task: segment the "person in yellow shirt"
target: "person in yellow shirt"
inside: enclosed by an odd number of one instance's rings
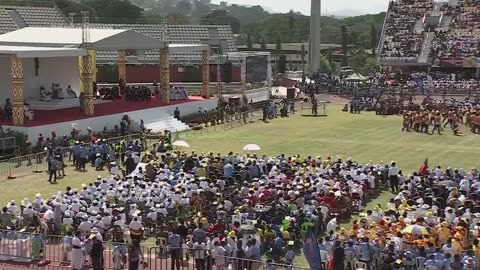
[[[449,228],[448,227],[448,223],[445,221],[443,221],[440,225],[440,226],[437,230],[438,241],[441,246],[445,245],[450,237],[451,237],[451,232]]]
[[[462,245],[463,240],[463,236],[459,233],[457,232],[454,236],[452,240],[453,253],[455,253],[452,255],[460,255],[464,248],[463,247],[463,243]]]

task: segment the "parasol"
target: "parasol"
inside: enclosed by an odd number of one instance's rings
[[[458,186],[456,182],[451,180],[444,180],[442,181],[441,181],[437,184],[439,185],[449,187],[456,187]]]
[[[248,144],[244,146],[243,149],[243,150],[248,151],[259,151],[262,149],[256,144]]]
[[[409,225],[401,231],[402,233],[407,234],[413,234],[419,236],[428,235],[429,233],[426,228],[426,227],[418,225]]]
[[[173,141],[172,146],[183,147],[187,147],[187,148],[191,146],[185,141],[181,140],[178,140],[174,142]]]

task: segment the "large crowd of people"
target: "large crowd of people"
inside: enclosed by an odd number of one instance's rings
[[[422,18],[426,13],[432,9],[433,4],[431,0],[422,0],[418,1],[412,0],[400,0],[398,1],[391,1],[388,10],[388,17],[385,24],[385,34],[383,47],[380,55],[383,59],[392,60],[398,60],[407,61],[412,60],[416,61],[420,53],[424,37],[423,32],[419,33],[415,32],[415,26],[418,20]]]
[[[456,6],[452,7],[447,4],[444,5],[445,15],[452,16],[452,20],[448,30],[437,32],[432,44],[431,56],[435,57],[452,58],[461,58],[480,57],[480,18],[478,14],[480,13],[480,2],[473,0],[460,0]]]

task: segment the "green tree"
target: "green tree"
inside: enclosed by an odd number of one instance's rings
[[[193,3],[192,17],[203,17],[209,14],[210,13],[210,9],[209,5],[199,0],[194,0]]]
[[[347,27],[344,25],[343,24],[341,28],[342,42],[342,55],[343,53],[342,60],[342,66],[348,66],[348,38]]]
[[[139,7],[126,0],[88,0],[80,3],[90,7],[96,11],[96,16],[100,17],[111,18],[137,18],[141,17],[143,10]]]
[[[288,21],[289,29],[290,31],[294,29],[295,25],[295,15],[292,9],[291,11],[290,9],[288,17]]]
[[[97,16],[95,11],[92,7],[79,3],[73,1],[65,0],[59,0],[55,1],[56,6],[65,14],[67,15],[70,13],[75,13],[79,17],[81,13],[81,11],[89,11],[89,13],[91,17],[95,17]]]
[[[267,45],[266,40],[263,36],[261,43],[261,50],[266,51],[267,49]]]
[[[328,60],[326,57],[322,56],[320,60],[320,71],[323,72],[331,72],[332,70],[332,69]]]
[[[250,34],[248,34],[247,37],[247,49],[249,50],[253,50],[253,48],[252,39]]]
[[[377,32],[374,24],[372,22],[370,32],[370,47],[372,51],[372,55],[375,56],[376,49],[377,45]]]
[[[214,10],[207,15],[203,17],[202,16],[201,24],[219,25],[217,24],[223,25],[227,24],[231,26],[232,32],[235,34],[239,32],[240,26],[240,21],[236,18],[229,16],[226,10],[217,9],[219,10]]]
[[[327,53],[326,57],[329,63],[332,64],[333,62],[333,55],[332,57],[333,51],[332,47],[329,47],[327,51]]]
[[[282,42],[280,34],[277,31],[276,38],[276,49],[278,50],[282,50]]]
[[[191,14],[193,7],[192,3],[190,1],[186,0],[182,0],[176,4],[176,10],[180,15],[187,16]]]

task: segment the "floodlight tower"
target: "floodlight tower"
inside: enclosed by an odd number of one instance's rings
[[[311,0],[311,7],[310,26],[309,53],[309,72],[311,76],[315,72],[317,72],[320,68],[320,60],[321,56],[320,51],[320,30],[321,24],[320,26],[321,6],[321,0]]]

